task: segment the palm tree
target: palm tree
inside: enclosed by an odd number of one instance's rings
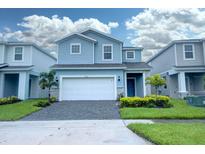
[[[40,79],[39,84],[42,89],[44,89],[48,88],[48,101],[50,104],[50,98],[51,96],[50,91],[53,86],[57,86],[58,84],[55,80],[55,71],[52,70],[48,72],[44,72],[40,73]]]

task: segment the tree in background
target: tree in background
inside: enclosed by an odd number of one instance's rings
[[[40,73],[40,79],[39,84],[42,89],[48,89],[48,101],[50,104],[51,100],[51,96],[50,91],[53,86],[57,86],[58,84],[55,80],[55,71],[52,70],[48,72],[44,72]]]
[[[158,95],[158,91],[160,87],[166,85],[166,80],[159,75],[161,74],[157,74],[153,75],[149,77],[146,78],[146,84],[148,84],[154,87],[155,89],[156,95]]]

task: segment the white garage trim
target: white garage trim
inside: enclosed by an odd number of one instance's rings
[[[59,100],[62,101],[62,84],[63,78],[83,78],[81,79],[86,78],[114,78],[114,91],[115,99],[117,99],[117,87],[116,80],[117,82],[116,77],[115,75],[60,75],[59,78],[60,79],[59,86]]]

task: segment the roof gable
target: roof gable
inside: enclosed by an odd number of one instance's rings
[[[67,39],[69,39],[76,36],[86,40],[89,41],[96,43],[97,41],[96,40],[92,38],[87,36],[80,33],[74,33],[70,34],[54,42],[59,43]]]
[[[110,35],[105,33],[92,28],[89,28],[85,30],[80,32],[82,34],[86,35],[86,33],[91,32],[92,32],[99,35],[107,38],[115,41],[120,43],[124,43],[122,41]]]
[[[31,46],[36,48],[37,49],[51,58],[55,60],[58,60],[47,51],[41,48],[41,47],[34,43],[30,42],[0,42],[0,44],[6,45],[19,46]]]
[[[146,61],[148,63],[155,59],[156,58],[163,53],[169,48],[178,43],[190,43],[201,42],[205,40],[203,39],[187,39],[183,40],[175,40],[171,42],[160,50],[159,51],[159,52],[154,55]]]

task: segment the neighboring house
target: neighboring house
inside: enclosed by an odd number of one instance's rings
[[[39,76],[40,72],[47,71],[48,71],[50,66],[56,63],[56,59],[46,52],[41,49],[36,45],[31,43],[13,42],[0,42],[0,97],[16,96],[21,99],[33,98],[37,98],[42,96],[42,92],[39,87],[38,80],[39,82]]]
[[[146,94],[145,79],[146,73],[152,68],[145,63],[141,61],[141,53],[143,49],[138,47],[123,47],[123,42],[111,36],[93,29],[88,29],[78,33],[74,33],[61,39],[57,41],[58,47],[58,57],[57,64],[51,67],[51,68],[55,70],[59,84],[59,100],[116,100],[119,95],[132,96],[145,96]]]
[[[166,79],[167,85],[161,89],[161,94],[168,95],[172,97],[178,97],[182,98],[188,95],[203,95],[205,94],[203,78],[205,74],[205,40],[201,39],[190,39],[188,40],[182,40],[174,41],[169,44],[158,53],[147,61],[148,64],[152,66],[151,75],[159,73]]]

